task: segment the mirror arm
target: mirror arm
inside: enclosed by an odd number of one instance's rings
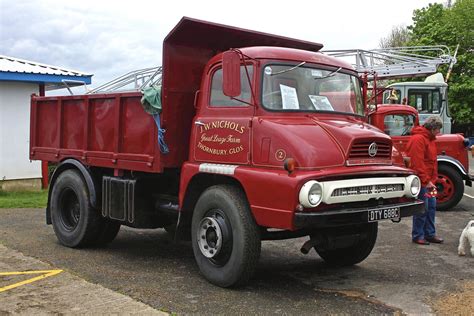
[[[246,72],[246,76],[249,83],[251,93],[253,102],[257,101],[256,100],[254,89],[248,70],[245,60],[246,58],[257,62],[258,65],[258,60],[244,54],[240,49],[235,49],[233,48],[229,50],[231,50],[236,52],[240,55],[241,62],[244,66]],[[246,104],[253,106],[254,104],[238,99],[234,97],[230,98]]]

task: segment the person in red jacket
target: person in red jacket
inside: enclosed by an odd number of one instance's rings
[[[437,153],[435,141],[436,136],[442,127],[442,122],[440,118],[435,116],[427,118],[423,126],[419,126],[412,129],[410,139],[407,145],[407,154],[410,158],[411,167],[419,177],[421,181],[422,187],[418,197],[419,199],[424,200],[425,206],[425,213],[413,216],[412,239],[413,242],[421,245],[428,245],[431,243],[442,243],[443,239],[436,235],[435,224],[436,200],[436,188],[435,183],[438,176],[437,167]]]

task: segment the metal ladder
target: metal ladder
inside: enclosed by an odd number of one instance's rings
[[[162,66],[156,67],[146,68],[129,72],[86,93],[91,94],[110,93],[118,91],[141,91],[147,87],[154,85],[160,85],[162,77]]]
[[[367,74],[369,79],[373,79],[375,74],[377,79],[399,78],[406,77],[422,76],[436,72],[439,65],[456,63],[456,57],[451,55],[449,48],[443,45],[435,46],[399,47],[367,50],[358,49],[336,50],[327,50],[321,52],[331,56],[340,58],[351,63],[355,70],[361,75]]]

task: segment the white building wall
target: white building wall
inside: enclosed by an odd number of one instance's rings
[[[39,84],[8,82],[4,82],[0,81],[0,180],[28,179],[35,178],[41,178],[41,161],[29,161],[29,131],[30,109],[30,96],[34,93],[39,94]]]

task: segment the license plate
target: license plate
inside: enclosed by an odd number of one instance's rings
[[[400,211],[399,207],[388,207],[390,208],[377,209],[368,211],[368,220],[369,222],[373,222],[386,219],[393,219],[400,218]]]

